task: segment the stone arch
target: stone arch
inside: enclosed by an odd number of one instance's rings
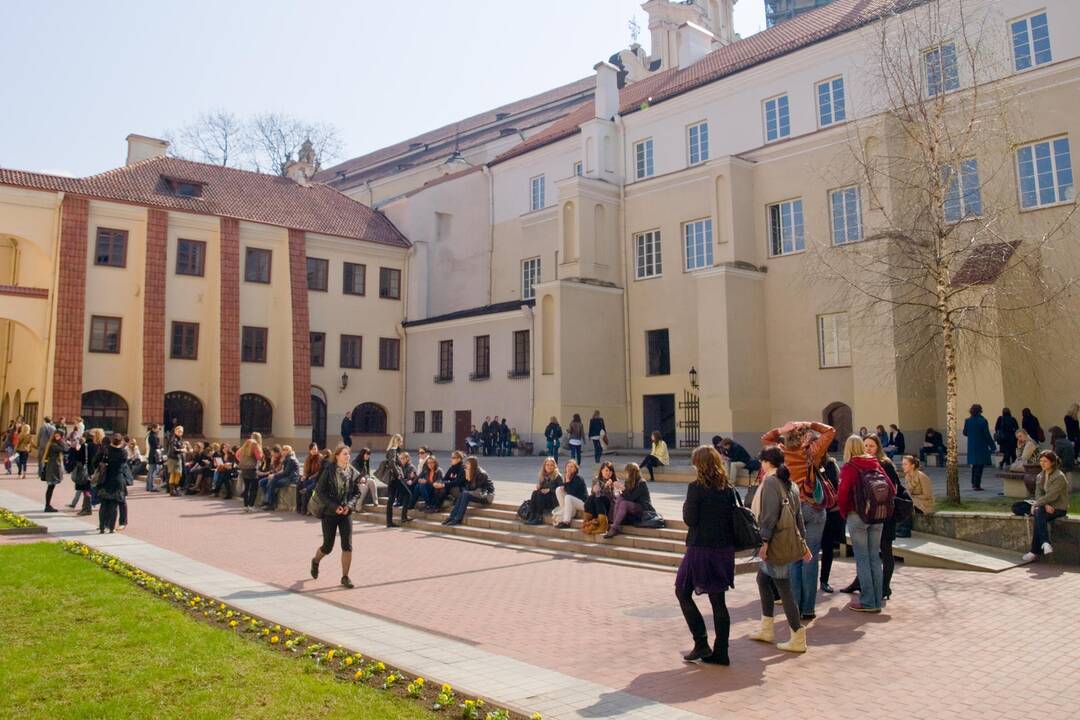
[[[21,393],[21,389],[16,389],[14,396],[14,402],[12,408],[12,418],[17,417],[22,414],[22,409],[23,401]],[[32,393],[32,389],[27,392],[27,398],[28,400],[31,393]]]
[[[365,402],[356,406],[351,413],[351,417],[353,425],[353,434],[369,434],[382,435],[387,434],[387,410],[382,406],[373,402]]]
[[[183,426],[187,436],[201,437],[203,433],[203,405],[200,399],[193,394],[183,391],[173,391],[165,394],[163,408],[163,426],[170,430],[176,424]]]
[[[248,393],[240,395],[240,431],[242,437],[246,437],[253,432],[258,432],[265,436],[273,434],[273,407],[268,399],[260,395],[252,393]]]
[[[120,395],[109,390],[99,389],[82,393],[80,414],[87,429],[100,428],[107,433],[113,433],[128,434],[129,408],[127,401]]]
[[[830,404],[823,409],[822,414],[823,423],[833,426],[836,430],[836,438],[831,448],[834,451],[840,449],[852,433],[852,408],[845,403],[837,401]]]

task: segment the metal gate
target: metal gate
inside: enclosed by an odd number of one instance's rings
[[[678,405],[682,418],[677,425],[682,431],[682,437],[679,444],[679,448],[696,448],[700,443],[700,405],[699,396],[685,389],[683,399]]]

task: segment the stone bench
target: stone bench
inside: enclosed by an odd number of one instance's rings
[[[1029,549],[1033,522],[1031,518],[1002,513],[987,513],[952,511],[944,511],[931,514],[914,516],[914,529],[918,531],[1007,550],[1019,556]],[[1080,518],[1068,516],[1049,523],[1051,541],[1055,551],[1046,559],[1052,563],[1076,565],[1080,563]]]
[[[997,473],[997,477],[1003,480],[1003,495],[1007,497],[1026,498],[1033,497],[1035,490],[1035,481],[1040,469],[1038,465],[1027,465],[1023,471],[1004,470]]]
[[[274,510],[279,511],[295,511],[297,496],[297,486],[292,484],[278,489],[276,499]],[[255,506],[260,507],[263,503],[264,499],[261,487],[257,492]]]

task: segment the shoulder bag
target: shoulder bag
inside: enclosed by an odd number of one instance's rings
[[[752,511],[744,505],[737,490],[732,489],[736,499],[736,503],[733,509],[734,545],[736,552],[760,547],[762,543],[758,522]]]
[[[791,501],[790,493],[785,493],[779,518],[768,544],[766,560],[769,564],[775,566],[784,566],[801,559],[806,555],[807,547],[798,527]]]

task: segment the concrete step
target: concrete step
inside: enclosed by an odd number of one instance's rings
[[[665,529],[636,528],[629,526],[625,526],[623,531],[629,534],[642,534],[659,533],[659,537],[665,532],[677,531],[684,534],[677,536],[683,539],[687,526],[681,520],[665,516]],[[518,505],[503,503],[494,503],[485,507],[470,506],[469,514],[479,511],[488,512],[491,516],[510,517],[517,517]],[[581,522],[580,518],[574,521],[576,526],[580,526]]]
[[[1019,554],[983,545],[927,534],[914,532],[911,538],[897,538],[893,543],[894,556],[900,557],[911,566],[996,573],[1011,569],[1022,565]]]

